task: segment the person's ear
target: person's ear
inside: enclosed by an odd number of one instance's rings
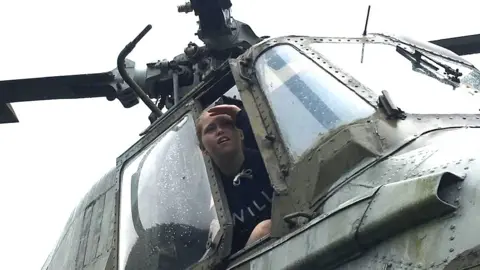
[[[203,145],[200,145],[200,149],[204,155],[209,155],[208,151],[206,149]]]
[[[242,130],[240,129],[238,129],[239,135],[241,140],[243,141],[244,139],[244,134]]]

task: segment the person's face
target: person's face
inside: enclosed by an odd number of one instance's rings
[[[226,115],[211,116],[207,111],[202,117],[200,121],[201,129],[201,135],[202,143],[205,149],[204,150],[207,154],[215,158],[220,158],[230,156],[235,153],[241,151],[241,142],[243,139],[243,134],[240,130],[236,128],[235,124],[230,116]]]

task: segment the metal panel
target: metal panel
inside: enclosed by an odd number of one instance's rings
[[[60,243],[57,250],[54,254],[50,263],[47,269],[51,270],[62,269],[74,269],[75,265],[71,263],[75,261],[76,253],[75,254],[76,249],[75,247],[77,246],[73,240],[74,238],[74,227],[69,227],[66,232]]]
[[[105,195],[105,199],[104,208],[101,227],[100,237],[98,243],[97,253],[96,256],[100,256],[102,253],[107,252],[112,249],[112,242],[114,226],[114,217],[115,195],[115,189],[111,188]]]
[[[109,257],[108,254],[105,254],[105,255],[98,258],[92,263],[84,267],[83,270],[96,270],[105,269],[106,263],[107,265],[108,257]]]
[[[257,253],[257,257],[253,259],[249,262],[251,270],[302,269],[324,269],[325,266],[337,263],[341,260],[349,258],[349,255],[358,253],[360,249],[355,240],[355,232],[363,214],[367,210],[371,197],[363,198],[362,199],[332,213],[323,218],[318,218],[314,220],[301,231],[292,236],[288,236],[274,244]],[[241,269],[239,267],[243,266],[243,261],[237,264],[228,269]]]
[[[75,269],[78,261],[77,269],[84,267],[84,261],[86,265],[91,265],[93,260],[93,264],[97,265],[103,256],[109,258],[113,239],[113,229],[114,222],[113,218],[114,200],[115,194],[114,183],[116,170],[111,168],[91,189],[73,211],[55,248],[45,263],[42,269],[54,270]],[[92,223],[100,221],[97,219],[106,220],[101,222],[102,234],[98,240],[91,240],[87,237],[95,237],[95,233],[89,234],[91,227],[101,229]],[[100,205],[95,206],[95,202],[100,198],[102,200],[107,200],[105,209],[100,216],[94,213],[99,213],[100,209],[96,210]],[[91,257],[85,261],[85,252],[91,252],[88,247],[95,241],[99,242],[95,252],[90,255]],[[100,270],[106,267],[101,265]],[[96,232],[97,229],[92,230]]]
[[[79,248],[77,256],[76,265],[76,269],[82,269],[84,264],[85,254],[87,246],[88,236],[90,230],[90,226],[92,217],[93,208],[94,204],[93,203],[89,205],[85,211],[82,227],[80,241]]]
[[[91,221],[88,238],[87,247],[84,260],[86,265],[88,264],[96,258],[97,250],[99,242],[101,229],[102,225],[103,215],[105,200],[105,194],[96,200],[95,204],[93,208],[92,216]]]

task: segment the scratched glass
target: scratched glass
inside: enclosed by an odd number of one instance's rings
[[[387,90],[396,106],[409,113],[424,114],[452,114],[456,113],[465,114],[478,113],[480,108],[479,92],[480,88],[480,73],[475,69],[471,69],[464,65],[432,54],[424,53],[429,57],[436,61],[449,66],[454,69],[458,69],[463,75],[459,77],[460,81],[457,87],[452,86],[441,68],[429,76],[425,73],[425,69],[419,68],[412,70],[412,63],[396,51],[396,46],[384,44],[365,44],[363,63],[360,62],[361,57],[362,45],[357,43],[315,43],[310,46],[326,58],[376,93],[381,94],[381,90]],[[432,45],[428,45],[429,49],[434,49],[448,57],[461,60],[459,56],[441,49],[437,49]],[[410,47],[402,45],[408,52],[412,53],[415,51]]]
[[[363,100],[355,93],[342,84],[309,59],[304,56],[291,46],[281,45],[272,48],[261,55],[257,60],[255,65],[257,77],[273,112],[282,137],[294,161],[298,160],[305,151],[314,145],[322,135],[339,127],[369,116],[375,112],[374,108]]]
[[[198,145],[195,133],[194,121],[191,115],[187,115],[158,138],[140,154],[127,164],[122,176],[120,227],[119,258],[120,269],[184,269],[200,260],[206,251],[207,240],[214,236],[218,231],[218,223],[203,157]]]

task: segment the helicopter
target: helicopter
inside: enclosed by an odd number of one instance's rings
[[[90,191],[73,211],[55,248],[47,259],[42,269],[435,269],[472,269],[480,264],[477,254],[479,240],[471,230],[476,224],[478,150],[476,142],[480,117],[477,96],[479,87],[480,71],[460,56],[480,52],[480,35],[432,41],[424,43],[404,37],[366,33],[358,37],[311,37],[307,36],[257,37],[248,25],[229,16],[232,5],[229,0],[209,1],[192,0],[179,8],[178,12],[194,12],[199,18],[198,36],[206,45],[188,44],[183,53],[171,60],[151,63],[142,71],[126,58],[152,27],[148,26],[119,54],[116,70],[104,73],[8,81],[0,82],[2,122],[18,122],[10,102],[73,98],[100,97],[120,101],[125,108],[135,106],[141,100],[151,111],[149,127],[141,133],[141,138],[117,159],[117,164]],[[233,222],[218,173],[209,158],[202,155],[196,142],[194,122],[202,110],[216,103],[236,103],[247,112],[257,145],[265,162],[273,189],[272,234],[231,255]],[[380,69],[392,69],[391,77],[379,77]],[[225,93],[237,89],[240,97],[228,97]]]

